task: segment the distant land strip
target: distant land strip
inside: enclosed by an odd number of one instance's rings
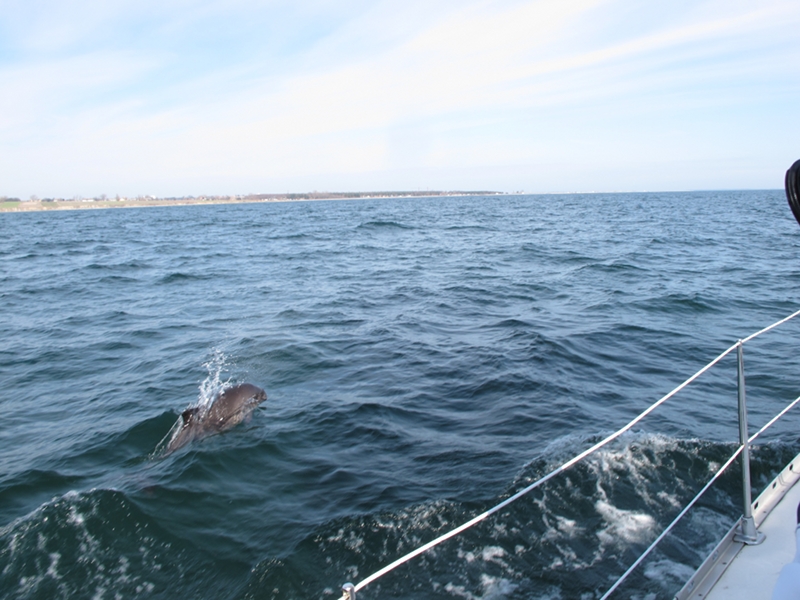
[[[221,204],[279,202],[382,198],[409,198],[420,197],[499,195],[503,192],[489,191],[405,191],[383,192],[315,192],[304,193],[256,194],[225,196],[154,197],[150,196],[126,197],[117,196],[112,198],[103,196],[92,198],[75,197],[71,199],[59,198],[42,198],[33,197],[28,200],[0,196],[0,212],[89,209],[136,207],[211,204]]]

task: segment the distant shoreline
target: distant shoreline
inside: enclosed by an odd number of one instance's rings
[[[502,195],[502,192],[490,191],[429,191],[425,192],[377,192],[329,193],[319,192],[292,194],[264,194],[240,196],[212,196],[169,198],[144,197],[111,199],[107,198],[79,199],[69,200],[63,199],[21,200],[4,198],[0,200],[0,212],[22,212],[68,210],[81,210],[167,206],[206,205],[283,202],[368,199],[407,198],[422,198],[429,197]]]

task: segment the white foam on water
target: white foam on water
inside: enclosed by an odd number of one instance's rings
[[[465,571],[433,587],[454,597],[469,599],[500,598],[533,584],[535,598],[561,598],[563,593],[558,586],[537,585],[527,580],[549,570],[558,579],[570,572],[600,567],[618,569],[619,551],[651,542],[664,526],[657,520],[680,509],[696,478],[707,468],[710,475],[720,467],[705,459],[710,443],[699,440],[672,438],[658,434],[631,432],[587,459],[578,472],[582,479],[580,486],[568,473],[547,484],[528,497],[529,506],[518,515],[497,515],[481,545],[468,537],[456,546],[457,556]],[[376,528],[403,534],[395,543],[385,543],[379,553],[383,559],[389,549],[392,558],[427,541],[433,531],[448,527],[448,518],[459,520],[460,512],[452,503],[437,501],[374,517]],[[666,589],[691,577],[691,568],[679,562],[673,562],[655,554],[639,571]],[[665,486],[664,472],[674,470],[675,462],[685,460],[693,466],[688,481],[679,481],[677,487]],[[345,529],[327,539],[362,553],[363,539]],[[529,483],[549,468],[539,459],[516,479],[515,487]],[[592,443],[592,439],[577,440],[570,436],[567,444],[560,440],[564,452],[574,453],[576,447]],[[686,516],[691,521],[707,521],[700,506]],[[557,466],[563,457],[551,456],[546,461],[553,467]],[[537,538],[537,525],[527,521],[541,519],[544,528]],[[643,600],[656,596],[641,590],[635,598]],[[521,534],[530,539],[530,545],[516,542]],[[597,598],[596,593],[587,591],[581,598]],[[700,529],[713,529],[717,523],[705,523]],[[537,565],[533,574],[526,571],[531,564]],[[724,515],[715,515],[713,520],[725,520]],[[479,582],[472,579],[484,571]],[[516,546],[506,545],[512,539]]]
[[[482,550],[481,555],[482,560],[486,562],[494,562],[505,566],[505,562],[498,560],[504,557],[506,553],[505,553],[504,549],[498,546],[487,546]]]
[[[656,498],[664,504],[670,505],[673,509],[678,509],[683,508],[677,498],[674,494],[670,494],[665,491],[661,491],[656,493]]]
[[[575,520],[569,519],[559,516],[557,516],[557,527],[560,532],[570,538],[574,538],[583,534],[584,528],[578,525],[578,524]]]
[[[498,546],[486,546],[477,555],[471,551],[465,551],[459,548],[457,554],[460,559],[468,563],[472,563],[479,558],[485,562],[491,562],[502,566],[507,567],[506,561],[500,560],[507,555],[504,549]]]
[[[58,568],[58,564],[61,557],[59,552],[49,553],[50,563],[46,571],[46,575],[55,579],[59,579]]]
[[[82,514],[78,512],[76,505],[72,505],[69,509],[68,522],[74,525],[78,526],[82,526],[85,524],[85,520]]]
[[[483,574],[481,578],[481,583],[483,590],[480,595],[476,595],[466,590],[464,586],[449,583],[445,585],[445,591],[456,597],[464,598],[467,600],[498,600],[506,597],[519,587],[508,580],[501,578],[494,578]]]
[[[632,431],[624,434],[617,440],[586,458],[581,464],[595,473],[598,483],[598,491],[603,495],[602,483],[619,479],[622,472],[635,490],[636,494],[648,504],[655,506],[662,506],[666,504],[673,506],[679,505],[679,495],[661,489],[652,495],[648,483],[652,475],[665,467],[664,460],[671,453],[677,451],[684,453],[690,450],[692,443],[700,440],[676,439],[660,434]],[[576,448],[587,447],[598,440],[578,435],[566,435],[549,443],[541,455],[547,457],[548,468],[556,468],[559,464],[575,455]],[[532,475],[517,478],[516,485],[527,485],[533,481]],[[541,459],[535,459],[526,465],[522,472],[530,472],[530,466]],[[716,471],[709,465],[710,473]]]
[[[621,437],[622,445],[603,448],[586,462],[596,472],[598,483],[598,490],[603,496],[602,482],[610,477],[617,478],[620,472],[624,472],[635,490],[637,495],[649,505],[656,506],[664,505],[679,506],[680,503],[676,494],[661,490],[656,493],[655,497],[651,495],[649,483],[653,473],[657,472],[664,466],[663,461],[665,456],[678,449],[678,440],[659,434],[629,432]]]
[[[655,581],[662,582],[669,581],[677,585],[681,585],[690,579],[695,572],[690,566],[667,559],[661,559],[653,561],[647,563],[643,571],[645,576],[650,579]]]
[[[27,515],[16,520],[0,530],[0,539],[7,537],[6,546],[3,551],[9,559],[3,571],[6,575],[20,564],[20,558],[14,555],[21,553],[30,554],[33,547],[37,553],[24,559],[28,564],[35,565],[37,573],[20,577],[15,593],[17,597],[37,596],[44,589],[55,589],[55,597],[72,597],[78,592],[69,580],[70,572],[61,573],[66,568],[68,572],[72,567],[63,567],[64,557],[62,552],[49,548],[52,543],[49,532],[36,530],[53,520],[59,521],[57,536],[72,535],[78,544],[79,562],[87,571],[88,579],[83,582],[81,591],[87,594],[94,600],[120,597],[119,589],[121,585],[128,587],[134,585],[143,592],[152,592],[156,586],[130,573],[130,560],[125,556],[115,556],[115,550],[105,547],[91,532],[86,521],[96,513],[96,508],[85,494],[70,491],[45,503]],[[54,516],[46,516],[42,514],[53,509],[57,510]],[[108,569],[103,563],[109,560],[113,560],[113,567]],[[64,518],[57,517],[62,512],[66,514]]]
[[[502,600],[515,592],[519,586],[506,578],[491,576],[487,574],[481,574],[481,590],[477,594],[469,591],[463,585],[459,585],[449,582],[444,586],[444,590],[454,597],[463,598],[466,600]],[[561,598],[561,594],[559,590],[551,588],[543,592],[545,594],[535,597],[539,600],[556,600]],[[438,585],[434,585],[434,590],[438,590]]]
[[[516,590],[518,586],[505,578],[493,577],[482,573],[481,578],[481,584],[483,588],[483,593],[481,597],[484,600],[491,600],[503,598],[512,593]]]
[[[329,536],[326,538],[328,542],[335,543],[341,543],[350,550],[359,553],[364,544],[364,539],[358,535],[352,530],[346,533],[344,529],[339,529],[335,535]]]
[[[627,544],[647,542],[654,536],[655,520],[651,515],[635,511],[620,509],[603,500],[595,502],[595,508],[603,518],[607,525],[596,534],[607,545],[619,545],[621,540]]]
[[[465,561],[465,562],[470,563],[474,562],[475,558],[476,558],[474,553],[470,551],[465,552],[459,547],[457,554],[458,558]]]
[[[476,600],[476,596],[466,590],[465,586],[460,585],[456,585],[450,582],[445,585],[445,591],[452,595],[457,597],[464,598],[467,600]]]

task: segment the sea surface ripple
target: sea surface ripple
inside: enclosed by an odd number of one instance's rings
[[[7,598],[338,598],[342,582],[361,578],[506,497],[622,425],[737,340],[797,310],[800,285],[800,234],[781,191],[698,192],[386,199],[0,214],[0,507],[0,596]],[[358,598],[597,598],[673,518],[733,450],[737,439],[735,362],[732,357],[620,440],[481,525],[367,587]],[[626,598],[671,598],[738,514],[736,470],[719,483],[618,594]],[[751,431],[800,394],[799,324],[791,323],[745,347]],[[161,458],[154,451],[184,408],[210,398],[227,384],[248,381],[265,388],[270,398],[247,423]],[[796,415],[790,413],[754,449],[753,478],[759,488],[800,449]]]

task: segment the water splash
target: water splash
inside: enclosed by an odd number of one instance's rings
[[[229,372],[230,368],[229,359],[221,349],[215,348],[211,357],[203,366],[207,371],[207,376],[201,383],[199,389],[199,394],[197,406],[203,408],[208,408],[215,398],[230,385],[231,379]]]
[[[202,365],[207,371],[207,377],[200,383],[197,403],[186,406],[187,409],[198,408],[202,411],[207,411],[216,397],[230,386],[231,378],[228,373],[230,369],[229,359],[221,349],[216,348],[209,359]],[[167,449],[183,428],[183,421],[180,416],[157,445],[150,458],[156,458],[165,457]]]

